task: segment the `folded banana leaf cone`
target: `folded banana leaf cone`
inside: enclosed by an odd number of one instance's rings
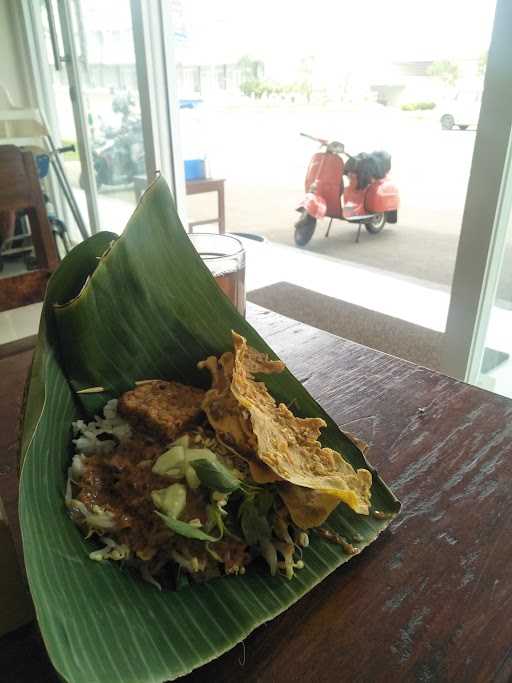
[[[333,544],[321,536],[312,534],[310,543],[303,553],[304,566],[291,580],[250,567],[244,576],[224,576],[173,591],[160,591],[112,562],[93,562],[88,558],[96,543],[84,537],[70,519],[64,503],[67,471],[72,456],[71,421],[97,414],[109,399],[116,397],[144,378],[164,378],[201,387],[209,387],[208,373],[197,369],[197,362],[232,349],[232,329],[247,339],[249,345],[275,359],[275,354],[221,292],[181,226],[166,182],[160,178],[146,191],[121,237],[102,231],[79,245],[67,256],[49,282],[26,398],[22,434],[19,506],[25,562],[40,629],[53,665],[63,680],[77,682],[157,683],[177,678],[215,658],[244,639],[253,630],[290,606],[352,556],[347,546]],[[278,402],[291,403],[297,416],[323,418],[327,424],[321,435],[321,444],[341,452],[354,467],[370,469],[359,446],[342,432],[291,373],[287,371],[264,377],[269,391]],[[399,503],[373,470],[371,506],[379,515],[358,515],[341,502],[324,526],[362,549],[371,543],[399,511]],[[92,386],[104,388],[104,392],[77,393]]]

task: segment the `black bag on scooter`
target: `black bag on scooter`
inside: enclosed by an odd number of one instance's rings
[[[360,153],[354,157],[350,157],[346,163],[344,173],[353,173],[356,175],[358,183],[357,189],[362,190],[366,189],[377,175],[379,171],[377,163],[373,156],[366,153]]]
[[[383,150],[378,150],[371,153],[376,165],[377,171],[376,179],[383,179],[389,172],[391,168],[391,155],[387,152]]]
[[[391,166],[391,157],[389,153],[383,150],[370,153],[361,153],[348,159],[345,165],[345,174],[353,173],[357,176],[358,184],[357,189],[360,190],[366,189],[374,180],[382,179],[389,173]]]

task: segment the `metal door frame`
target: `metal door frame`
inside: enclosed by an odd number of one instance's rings
[[[487,66],[479,121],[457,255],[449,309],[442,353],[442,370],[447,374],[475,384],[479,375],[484,351],[487,329],[500,275],[505,241],[512,203],[512,68],[512,3],[508,0],[497,0],[494,24]]]
[[[169,183],[182,222],[186,226],[185,185],[185,176],[180,144],[179,125],[179,105],[176,87],[176,74],[172,36],[174,36],[169,0],[130,0],[132,15],[138,84],[146,154],[146,168],[149,182],[160,172]]]
[[[72,105],[77,137],[77,142],[82,169],[82,174],[88,210],[91,233],[96,233],[100,228],[100,222],[97,198],[97,190],[95,178],[91,142],[87,122],[79,64],[79,59],[74,39],[73,20],[70,4],[68,0],[58,0],[58,6],[64,49],[64,55],[61,59],[66,65],[69,83],[69,92]]]

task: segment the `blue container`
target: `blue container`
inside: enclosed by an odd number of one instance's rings
[[[48,175],[49,167],[49,156],[46,154],[42,154],[35,157],[38,175],[39,178],[43,179]]]
[[[185,177],[186,181],[198,180],[205,179],[206,175],[205,164],[205,159],[190,159],[184,161],[185,169]]]
[[[180,109],[194,109],[200,105],[203,101],[202,99],[183,99],[179,100],[179,105]]]

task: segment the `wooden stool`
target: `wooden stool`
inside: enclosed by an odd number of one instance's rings
[[[0,212],[15,212],[23,209],[27,210],[38,269],[34,271],[0,279],[0,312],[44,300],[47,281],[52,271],[56,269],[59,259],[54,238],[50,227],[33,155],[30,151],[24,151],[13,145],[0,146]]]

